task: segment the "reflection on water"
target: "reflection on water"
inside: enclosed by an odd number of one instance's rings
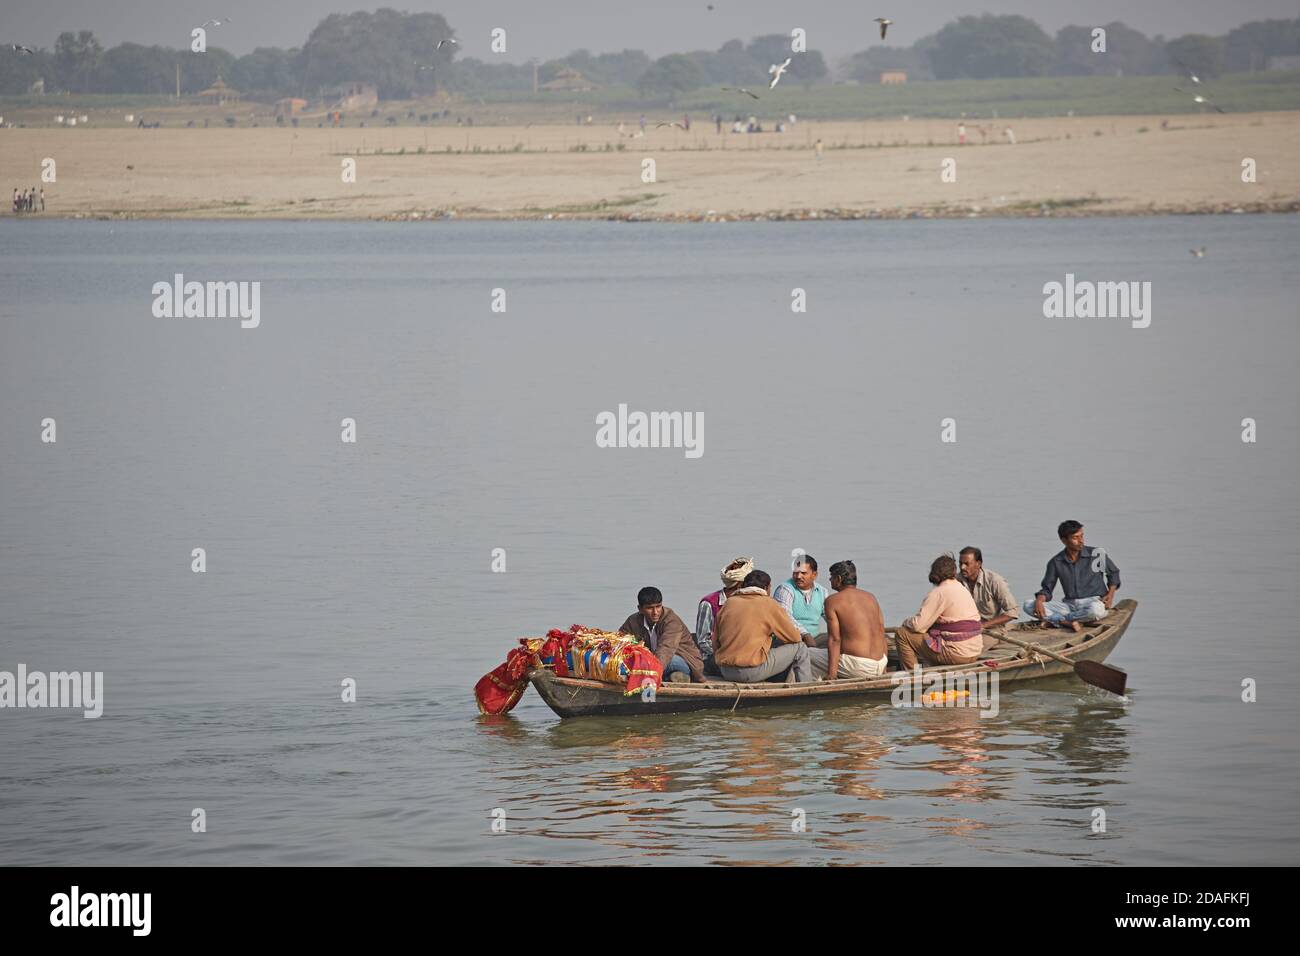
[[[564,840],[573,846],[549,851],[584,863],[650,855],[666,861],[867,863],[972,861],[992,851],[1012,862],[1040,856],[1040,846],[1025,842],[1026,831],[1034,831],[1059,859],[1111,862],[1090,828],[1088,810],[1104,797],[1108,807],[1119,806],[1128,771],[1128,706],[1066,678],[1005,695],[998,717],[982,718],[977,708],[896,709],[882,704],[851,704],[825,709],[791,706],[749,712],[554,721],[541,727],[514,717],[478,722],[479,739],[492,740],[493,760],[510,766],[511,789],[530,810],[520,842]],[[807,831],[792,825],[803,811]]]

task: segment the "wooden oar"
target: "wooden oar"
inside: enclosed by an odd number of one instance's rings
[[[1088,684],[1108,691],[1118,696],[1124,696],[1128,674],[1123,669],[1099,662],[1086,660],[1074,661],[1060,654],[1036,644],[1021,641],[1003,634],[993,633],[991,637],[1049,657],[1059,662],[1071,665],[1076,676]],[[886,627],[885,632],[897,634],[898,627]]]

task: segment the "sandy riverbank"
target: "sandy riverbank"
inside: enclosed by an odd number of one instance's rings
[[[952,121],[801,122],[786,134],[730,134],[697,122],[689,132],[665,126],[638,139],[609,126],[396,127],[384,128],[7,129],[0,132],[0,180],[6,217],[13,187],[39,186],[42,159],[56,160],[57,182],[45,184],[48,217],[367,219],[398,218],[626,218],[635,219],[800,218],[1003,215],[1096,215],[1177,212],[1300,211],[1300,112],[1172,117],[1142,116],[1025,119],[1013,121],[1014,146],[999,126],[971,121],[962,147]],[[356,182],[346,184],[341,175],[343,159],[356,158]],[[942,182],[940,169],[945,159],[956,159],[956,182]],[[1244,158],[1257,162],[1257,183],[1241,182]],[[642,162],[655,160],[656,182],[642,182]]]

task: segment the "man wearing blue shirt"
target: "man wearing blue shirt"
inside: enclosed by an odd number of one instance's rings
[[[1034,598],[1025,602],[1024,609],[1026,613],[1051,625],[1069,627],[1076,632],[1082,631],[1082,625],[1098,622],[1106,616],[1112,606],[1115,593],[1121,585],[1119,570],[1104,549],[1085,546],[1083,524],[1068,519],[1058,526],[1058,537],[1066,547],[1048,562],[1042,585]],[[1057,581],[1061,584],[1064,601],[1051,600]]]

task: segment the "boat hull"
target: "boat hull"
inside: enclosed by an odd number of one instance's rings
[[[590,680],[555,677],[551,671],[542,669],[530,673],[530,680],[547,705],[561,717],[686,713],[695,711],[748,709],[756,707],[805,703],[826,707],[846,703],[891,701],[899,680],[894,674],[876,680],[838,680],[834,682],[737,684],[720,679],[703,684],[663,684],[649,700],[641,694],[626,695],[621,687]],[[1136,610],[1137,602],[1127,599],[1118,603],[1104,620],[1078,634],[1057,629],[1015,627],[1009,632],[1020,640],[1035,642],[1073,660],[1104,661],[1122,638]],[[975,665],[955,665],[925,668],[922,675],[940,674],[953,678],[997,672],[999,692],[1024,682],[1073,674],[1072,665],[1041,656],[1027,658],[1016,645],[1001,643],[990,649],[986,657]],[[984,661],[995,660],[997,667],[990,668]]]

